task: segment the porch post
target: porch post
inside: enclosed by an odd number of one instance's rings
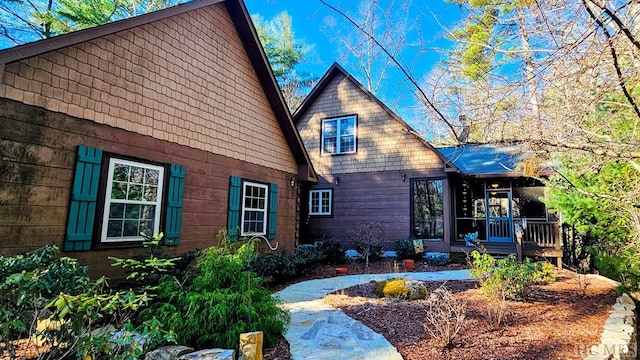
[[[516,244],[516,249],[517,257],[519,262],[522,262],[523,255],[522,248],[522,243],[523,233],[519,231],[517,231],[515,232]]]

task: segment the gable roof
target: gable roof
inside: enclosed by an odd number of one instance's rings
[[[467,176],[484,177],[507,176],[505,177],[522,176],[514,171],[521,162],[527,159],[528,155],[520,151],[516,146],[510,145],[459,145],[461,146],[444,147],[436,149],[445,157],[456,166],[461,174]]]
[[[4,71],[5,64],[25,59],[122,31],[216,4],[224,3],[260,83],[295,159],[300,168],[299,174],[300,180],[307,180],[316,181],[316,176],[312,164],[296,128],[289,110],[282,95],[265,53],[261,45],[247,9],[242,0],[196,0],[153,12],[62,35],[29,43],[0,51],[0,79]]]
[[[366,95],[385,111],[389,114],[389,116],[401,124],[403,128],[436,154],[446,165],[451,163],[425,139],[421,136],[408,124],[365,87],[354,77],[349,73],[340,65],[335,61],[322,77],[316,85],[298,108],[293,115],[293,121],[297,124],[304,115],[336,76],[343,76],[351,81]]]

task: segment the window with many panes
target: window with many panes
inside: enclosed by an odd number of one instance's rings
[[[411,181],[412,203],[412,236],[418,239],[437,240],[444,240],[444,181],[439,179],[415,179]]]
[[[325,190],[311,190],[309,194],[309,215],[331,215],[332,203],[332,190],[327,189]]]
[[[268,185],[264,184],[249,182],[244,182],[243,188],[242,209],[242,215],[241,222],[242,228],[241,235],[266,235],[268,203]]]
[[[142,241],[141,232],[151,235],[159,232],[162,201],[164,173],[165,169],[159,166],[115,158],[111,158],[109,162],[108,177],[106,187],[101,241],[106,242],[133,241]]]
[[[356,133],[356,115],[351,116],[336,118],[322,120],[322,155],[330,155],[354,153],[356,152],[356,144],[357,140]]]

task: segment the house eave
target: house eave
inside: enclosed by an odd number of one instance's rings
[[[75,31],[46,39],[36,41],[2,50],[0,50],[0,64],[10,63],[57,50],[118,32],[147,24],[180,14],[205,7],[225,1],[226,0],[196,0],[160,10],[129,18],[116,21],[90,28]]]
[[[180,5],[86,29],[80,30],[46,39],[40,40],[0,51],[0,79],[4,73],[5,64],[18,61],[89,41],[108,35],[137,27],[184,13],[220,3],[224,3],[258,78],[299,169],[300,180],[309,181],[316,179],[315,171],[294,124],[291,114],[282,95],[259,40],[253,23],[244,3],[240,0],[195,0]]]

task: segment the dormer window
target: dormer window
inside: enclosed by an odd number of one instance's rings
[[[322,155],[333,155],[355,153],[356,151],[356,116],[354,115],[342,117],[322,120]]]

